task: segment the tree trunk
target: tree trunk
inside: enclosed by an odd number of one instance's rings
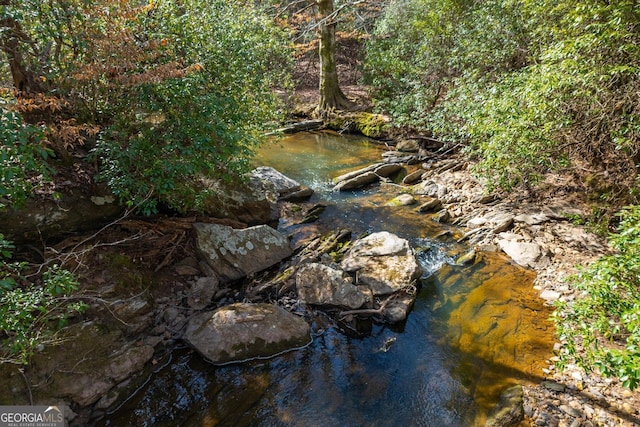
[[[320,63],[320,81],[319,85],[320,99],[319,104],[316,111],[321,115],[327,111],[333,109],[348,109],[349,105],[349,101],[339,87],[335,58],[335,17],[331,16],[334,11],[334,0],[317,0],[319,12],[321,18],[319,51]]]
[[[6,54],[13,80],[14,86],[18,91],[25,92],[40,92],[41,88],[37,81],[36,76],[27,69],[25,62],[20,50],[20,43],[29,41],[28,36],[23,32],[19,23],[12,17],[5,17],[0,20],[0,50]],[[0,6],[5,6],[9,4],[9,0],[1,0]]]

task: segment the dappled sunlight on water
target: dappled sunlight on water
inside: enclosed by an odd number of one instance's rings
[[[392,328],[373,324],[370,335],[355,336],[340,329],[321,315],[314,319],[313,329],[317,334],[310,346],[269,360],[219,367],[207,364],[197,354],[184,350],[175,352],[175,362],[154,375],[142,390],[115,414],[108,416],[100,425],[166,426],[179,424],[186,426],[463,426],[483,425],[488,412],[505,389],[514,384],[534,380],[541,374],[542,362],[550,357],[553,344],[553,329],[547,319],[549,314],[532,286],[533,273],[511,263],[501,254],[479,253],[480,261],[471,266],[454,266],[456,257],[470,249],[455,242],[460,231],[430,220],[428,215],[417,213],[416,206],[384,207],[387,200],[398,194],[398,187],[391,183],[362,191],[339,194],[331,193],[331,179],[346,171],[380,161],[381,148],[362,139],[347,139],[313,133],[290,136],[261,151],[256,162],[271,166],[317,191],[312,202],[323,201],[329,205],[313,228],[320,229],[350,228],[357,235],[364,232],[386,230],[408,239],[416,251],[424,272],[422,288],[406,323]],[[442,230],[452,231],[449,237],[435,238]]]

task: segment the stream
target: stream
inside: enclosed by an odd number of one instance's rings
[[[383,147],[364,139],[325,133],[302,133],[282,138],[258,153],[256,163],[273,167],[316,191],[311,201],[328,204],[315,227],[327,229],[350,228],[355,236],[368,232],[386,230],[407,239],[414,248],[422,248],[418,257],[424,271],[421,290],[405,324],[393,327],[377,325],[366,335],[350,334],[339,328],[328,318],[318,317],[313,327],[316,334],[310,346],[269,359],[219,367],[209,364],[197,354],[186,349],[174,351],[171,362],[154,374],[143,388],[116,412],[100,422],[106,426],[376,426],[483,426],[488,413],[508,386],[534,381],[552,354],[553,328],[547,319],[550,313],[543,305],[532,285],[535,274],[516,265],[502,254],[481,252],[476,263],[470,266],[455,266],[455,258],[470,249],[455,242],[462,232],[454,228],[434,222],[411,206],[398,207],[384,206],[385,202],[399,194],[398,185],[378,185],[362,191],[333,193],[331,177],[380,161]],[[295,232],[297,226],[281,221],[279,228],[286,233]]]

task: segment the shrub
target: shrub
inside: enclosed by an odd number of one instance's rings
[[[30,357],[38,347],[54,340],[56,331],[65,326],[69,318],[85,310],[85,304],[75,301],[70,301],[67,297],[71,292],[77,290],[78,285],[72,273],[55,265],[45,268],[37,284],[33,279],[34,274],[27,276],[23,274],[27,267],[27,263],[12,262],[10,258],[13,245],[0,234],[0,363],[27,364]]]
[[[625,386],[635,390],[640,383],[640,263],[640,206],[631,206],[622,211],[618,233],[611,235],[610,241],[616,253],[601,258],[570,279],[570,284],[580,291],[579,296],[574,301],[558,303],[554,315],[559,336],[563,344],[560,362],[561,366],[572,360],[587,371],[596,369],[605,375],[619,378]]]
[[[25,124],[20,114],[0,108],[0,151],[0,208],[3,207],[3,200],[11,204],[20,204],[32,193],[37,186],[50,176],[51,170],[46,161],[52,154],[51,150],[42,145],[42,130],[36,126]]]

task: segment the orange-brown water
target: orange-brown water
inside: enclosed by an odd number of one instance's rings
[[[380,146],[361,140],[347,139],[332,135],[310,133],[286,137],[259,152],[255,163],[272,166],[317,191],[314,200],[326,202],[330,205],[321,217],[320,225],[325,228],[349,227],[357,234],[368,231],[387,230],[406,238],[419,250],[418,257],[425,271],[424,284],[406,324],[393,328],[374,325],[368,335],[355,337],[340,330],[323,316],[315,317],[313,328],[318,334],[309,347],[270,360],[220,367],[209,365],[197,355],[186,351],[175,351],[173,363],[152,376],[148,384],[123,407],[101,421],[101,425],[186,426],[459,426],[484,425],[487,413],[505,389],[514,384],[537,380],[551,353],[554,340],[552,324],[547,320],[550,313],[543,305],[532,285],[535,274],[511,263],[503,254],[480,253],[476,264],[464,267],[455,265],[455,257],[469,249],[455,242],[457,230],[434,222],[413,207],[390,207],[383,204],[398,193],[398,186],[392,185],[343,194],[331,193],[331,178],[345,172],[380,160]],[[445,227],[454,233],[450,238],[435,238]]]

